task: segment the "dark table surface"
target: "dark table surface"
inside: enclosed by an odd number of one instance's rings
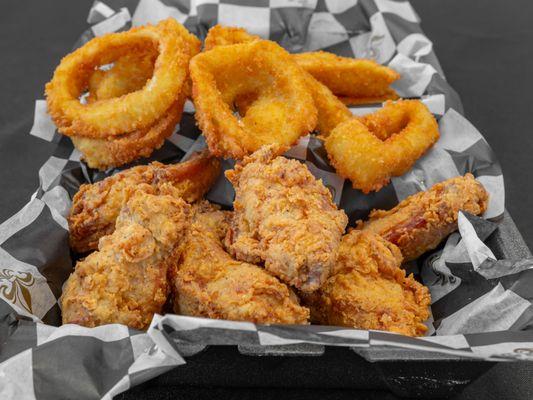
[[[448,80],[461,96],[467,117],[482,133],[498,155],[504,171],[506,191],[506,204],[530,248],[533,244],[532,212],[527,198],[532,195],[533,159],[529,153],[533,148],[533,136],[528,122],[533,110],[529,98],[533,83],[533,53],[530,47],[533,42],[533,0],[515,0],[511,2],[496,0],[413,0],[412,3],[422,19],[422,27],[432,41]],[[43,97],[43,88],[62,56],[69,52],[72,45],[86,26],[85,20],[92,0],[58,1],[3,0],[0,16],[0,178],[0,222],[20,209],[28,201],[38,184],[37,171],[49,156],[54,146],[28,135],[33,121],[34,99]],[[245,398],[306,398],[344,398],[393,399],[391,394],[373,392],[267,389],[261,390],[199,389],[183,388],[174,390],[139,390],[123,397],[148,399]],[[457,399],[533,399],[533,364],[507,363],[497,365],[465,390]]]

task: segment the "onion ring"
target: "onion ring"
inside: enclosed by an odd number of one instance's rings
[[[191,60],[190,71],[193,84],[193,98],[196,109],[195,115],[200,128],[203,132],[211,152],[218,156],[240,159],[267,144],[276,144],[281,152],[287,149],[301,137],[314,129],[317,118],[317,111],[301,70],[291,59],[288,53],[276,43],[262,40],[228,46],[216,47],[206,52],[200,53]],[[233,112],[233,104],[237,97],[251,95],[255,100],[240,120]]]
[[[389,100],[397,100],[398,94],[388,86],[401,77],[398,73],[390,68],[381,65],[370,59],[358,59],[338,56],[332,53],[321,51],[294,54],[290,55],[298,65],[327,87],[335,95],[341,98],[342,102],[347,105],[353,105],[377,103]],[[208,50],[218,46],[261,40],[259,36],[252,35],[242,28],[217,26],[210,29],[205,40],[204,49]]]
[[[303,70],[308,87],[312,94],[317,110],[317,124],[315,129],[319,131],[322,136],[327,136],[339,123],[343,122],[352,117],[351,113],[347,107],[325,86],[307,72]],[[225,27],[217,25],[210,29],[205,40],[204,49],[209,50],[219,46],[224,46],[261,40],[261,38],[250,34],[241,28],[231,27]],[[234,102],[239,112],[242,116],[246,115],[248,109],[257,98],[255,94],[247,94],[236,98]]]
[[[208,51],[216,47],[221,46],[245,43],[248,42],[262,40],[261,37],[248,33],[245,29],[236,27],[228,27],[220,25],[215,25],[209,29],[204,42],[204,51]]]
[[[354,188],[360,189],[365,193],[378,190],[388,183],[392,176],[400,176],[409,170],[414,164],[439,138],[438,126],[433,116],[425,105],[417,100],[401,100],[397,102],[387,102],[383,108],[372,114],[359,118],[353,118],[337,126],[325,140],[325,147],[331,163],[342,177],[350,179]]]
[[[72,143],[82,154],[82,158],[90,168],[105,170],[123,165],[142,157],[149,157],[154,150],[160,148],[164,142],[173,132],[176,125],[181,119],[184,104],[190,93],[190,81],[186,81],[186,88],[180,94],[179,98],[155,124],[147,128],[109,138],[95,139],[82,136],[71,136]],[[139,67],[121,62],[126,58],[131,58],[126,56],[118,60],[120,66],[120,74],[117,70],[111,75],[98,75],[96,79],[91,78],[91,84],[88,98],[89,102],[120,96],[130,92],[126,90],[136,90],[135,85],[143,85],[141,81],[133,72],[138,71],[142,76],[143,72]],[[139,61],[132,58],[128,61]],[[100,72],[111,72],[113,70]]]
[[[335,127],[353,117],[350,111],[327,87],[317,80],[310,74],[305,72],[307,84],[312,94],[318,113],[316,129],[322,138],[327,137]]]
[[[196,39],[182,25],[170,18],[154,26],[150,25],[132,29],[126,32],[114,33],[93,39],[80,48],[63,58],[52,79],[46,86],[47,103],[50,114],[61,133],[68,135],[80,135],[97,138],[119,135],[148,127],[154,124],[177,99],[187,77],[187,64],[190,58],[189,46],[192,41]],[[155,65],[153,76],[142,89],[117,98],[108,99],[84,105],[79,102],[79,97],[86,88],[91,75],[97,66],[107,64],[127,54],[131,54],[149,45],[157,45],[159,52]]]
[[[82,159],[86,162],[89,167],[104,170],[126,164],[142,157],[149,157],[155,149],[161,148],[166,138],[172,134],[177,123],[180,121],[186,96],[183,93],[180,97],[155,124],[150,127],[110,138],[95,139],[81,136],[70,136],[74,145],[82,154]]]
[[[88,86],[89,95],[87,99],[88,104],[98,100],[102,100],[117,97],[142,89],[146,83],[153,75],[155,61],[158,54],[156,49],[150,49],[140,54],[129,54],[115,61],[113,67],[108,71],[98,70],[94,72],[89,81]]]
[[[382,103],[388,100],[394,101],[399,99],[398,95],[393,89],[389,89],[382,95],[378,96],[364,97],[360,97],[340,96],[338,97],[341,102],[347,106],[363,105],[368,104],[378,103]]]
[[[165,139],[173,133],[174,128],[181,118],[184,103],[191,92],[190,82],[188,78],[177,100],[151,127],[107,138],[97,139],[74,135],[71,138],[75,146],[82,154],[82,158],[90,167],[102,170],[123,165],[142,157],[148,157],[156,149],[162,146]],[[94,72],[89,81],[89,95],[87,99],[88,103],[122,96],[142,88],[153,74],[154,64],[158,54],[156,47],[148,47],[139,53],[128,54],[116,60],[110,70],[98,70]],[[189,52],[191,56],[199,52],[199,42],[194,39],[189,42]]]
[[[387,95],[391,90],[389,85],[400,77],[398,73],[390,68],[381,65],[372,60],[366,59],[357,59],[345,57],[341,57],[334,54],[322,51],[295,54],[292,56],[298,64],[331,90],[336,96],[346,96],[354,98],[377,97],[381,97]]]

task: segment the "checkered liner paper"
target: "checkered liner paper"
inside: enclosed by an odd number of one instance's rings
[[[372,208],[390,208],[406,197],[447,178],[470,172],[490,191],[490,204],[483,218],[460,214],[459,232],[451,235],[440,250],[408,266],[431,290],[433,302],[428,337],[411,338],[389,333],[327,326],[262,326],[249,323],[205,319],[173,315],[155,316],[148,332],[139,332],[120,325],[109,325],[91,329],[73,325],[60,326],[59,298],[62,285],[72,271],[74,262],[69,251],[67,216],[72,196],[82,183],[97,181],[117,171],[100,172],[89,169],[81,162],[69,139],[58,134],[46,111],[45,100],[36,100],[34,124],[30,134],[57,144],[55,152],[39,171],[40,186],[26,206],[0,226],[0,398],[109,398],[139,383],[186,363],[186,351],[208,345],[281,345],[307,343],[321,345],[370,348],[387,346],[494,360],[533,359],[533,270],[533,260],[498,260],[483,242],[495,229],[504,212],[504,193],[502,172],[492,150],[479,132],[463,117],[460,99],[446,81],[429,39],[422,33],[418,16],[408,2],[385,0],[115,0],[94,2],[88,17],[89,29],[84,31],[75,48],[96,36],[173,17],[202,39],[211,25],[219,24],[244,27],[251,32],[276,41],[292,52],[322,49],[344,56],[372,58],[398,71],[402,78],[393,85],[402,97],[421,98],[439,121],[441,139],[410,171],[376,193],[365,196],[335,174],[328,162],[322,144],[313,136],[303,138],[286,155],[299,159],[332,190],[336,203],[348,213],[351,223],[366,216]],[[186,112],[177,130],[148,161],[178,162],[206,145],[195,125],[193,103],[187,103]],[[222,175],[208,195],[208,200],[231,206],[234,191]],[[379,108],[380,104],[351,109],[354,114],[364,114]],[[230,169],[234,163],[225,160],[224,167]]]

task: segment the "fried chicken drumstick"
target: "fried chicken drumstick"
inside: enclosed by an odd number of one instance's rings
[[[464,211],[476,215],[484,214],[488,204],[488,194],[482,185],[468,172],[464,177],[455,177],[439,183],[428,190],[408,197],[391,210],[375,210],[371,212],[368,221],[359,221],[357,228],[378,234],[400,248],[405,261],[414,260],[424,253],[437,247],[439,243],[451,233],[457,229],[458,211]]]
[[[94,184],[83,184],[74,197],[69,219],[70,244],[73,250],[81,253],[96,249],[100,238],[113,232],[115,228],[115,221],[121,208],[135,191],[140,188],[147,192],[155,194],[170,194],[176,197],[180,197],[189,203],[199,200],[209,189],[219,175],[220,168],[219,161],[208,153],[204,152],[193,156],[190,160],[181,163],[166,165],[156,162],[147,165],[137,166],[123,171]]]
[[[353,230],[341,240],[337,262],[333,274],[319,290],[313,293],[302,295],[303,304],[311,308],[311,321],[318,324],[343,326],[361,329],[385,330],[412,336],[421,336],[428,330],[423,323],[429,316],[430,295],[428,289],[414,279],[412,275],[406,277],[404,270],[400,268],[402,258],[400,250],[395,246],[374,233]]]
[[[190,206],[181,199],[165,195],[159,196],[137,191],[122,209],[116,221],[116,228],[113,233],[100,239],[98,251],[92,253],[83,260],[78,262],[75,269],[66,282],[60,302],[62,310],[63,324],[73,323],[89,327],[112,323],[122,323],[132,328],[146,329],[155,313],[160,313],[166,301],[169,289],[167,276],[168,268],[178,260],[180,245],[190,221]]]
[[[204,209],[197,212],[184,244],[179,264],[171,273],[175,295],[174,302],[174,309],[177,314],[268,324],[308,324],[309,311],[299,305],[296,295],[285,285],[259,267],[251,264],[234,260],[224,249],[222,241],[228,228],[229,212],[221,211],[204,205]]]
[[[256,264],[264,262],[265,269],[285,282],[301,290],[310,292],[318,289],[329,276],[336,257],[336,250],[347,223],[347,216],[342,210],[338,210],[328,189],[312,175],[305,165],[296,160],[290,160],[283,157],[272,158],[276,151],[271,147],[266,146],[245,159],[226,175],[235,188],[234,214],[226,239],[226,245],[230,253],[240,260]]]

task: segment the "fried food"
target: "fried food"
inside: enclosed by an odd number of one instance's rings
[[[308,52],[290,55],[294,61],[301,67],[329,89],[335,95],[340,97],[342,101],[349,105],[367,104],[397,99],[399,95],[389,86],[395,81],[399,79],[400,75],[390,68],[381,65],[372,60],[366,59],[357,59],[346,57],[341,57],[334,54],[322,51]],[[259,36],[252,35],[242,28],[217,26],[210,29],[205,40],[204,50],[208,50],[216,47],[261,40]]]
[[[177,199],[170,196],[158,196],[139,191],[133,195],[122,209],[116,221],[116,229],[111,235],[101,238],[98,250],[77,263],[74,273],[67,280],[60,301],[62,312],[63,324],[72,323],[90,327],[113,323],[120,323],[136,329],[146,329],[155,313],[160,313],[167,299],[169,289],[167,277],[168,269],[175,264],[179,256],[180,244],[185,235],[190,219],[190,206],[181,199]]]
[[[179,98],[155,124],[145,129],[141,129],[133,132],[115,136],[111,138],[95,139],[82,136],[70,136],[74,145],[82,154],[82,158],[90,168],[95,168],[101,170],[105,170],[123,165],[143,157],[149,157],[155,149],[160,148],[164,143],[165,139],[169,137],[174,131],[176,125],[181,119],[184,104],[186,100],[186,96],[183,92]]]
[[[386,102],[384,101],[391,100],[398,100],[399,98],[398,94],[392,89],[389,89],[383,94],[379,96],[358,97],[342,96],[338,97],[340,101],[344,104],[348,106],[353,106]]]
[[[337,125],[352,117],[350,110],[326,87],[305,71],[300,71],[305,80],[307,87],[311,94],[317,111],[317,123],[315,127],[323,136],[327,136]],[[204,50],[210,50],[219,46],[225,46],[256,41],[261,41],[260,37],[249,34],[243,28],[224,27],[217,25],[210,29],[205,40]],[[240,115],[246,115],[250,107],[258,98],[257,93],[252,92],[241,94],[234,99],[235,106]]]
[[[89,79],[88,86],[88,102],[91,103],[98,100],[103,100],[121,96],[142,89],[150,78],[153,76],[154,66],[158,55],[157,48],[149,46],[137,53],[128,54],[116,60],[113,64],[112,68],[108,70],[96,70]]]
[[[226,239],[226,245],[230,253],[240,260],[256,264],[264,262],[265,269],[285,282],[307,292],[317,290],[330,274],[336,255],[336,251],[341,237],[347,224],[347,216],[342,210],[338,210],[328,189],[310,173],[305,165],[296,160],[290,160],[283,157],[274,158],[276,151],[270,146],[265,146],[231,170],[226,172],[226,176],[235,188],[234,214]]]
[[[332,53],[321,51],[295,54],[292,56],[296,63],[331,90],[336,96],[345,96],[353,98],[381,98],[385,99],[393,91],[389,86],[401,76],[398,73],[390,68],[381,65],[372,60],[366,59],[358,59],[338,56]]]
[[[392,176],[401,176],[411,168],[414,164],[439,138],[439,132],[437,123],[432,114],[424,104],[417,100],[401,100],[396,102],[387,102],[383,108],[373,113],[363,117],[350,119],[337,126],[325,140],[325,147],[330,161],[340,176],[350,179],[354,188],[360,189],[365,193],[379,190],[390,181]]]
[[[89,167],[104,170],[126,164],[142,157],[148,157],[156,149],[160,148],[164,142],[173,132],[176,125],[181,119],[184,104],[191,91],[191,83],[188,79],[179,95],[178,99],[153,126],[122,135],[101,139],[97,139],[80,136],[71,136],[74,145],[82,154],[82,158]],[[154,64],[157,54],[156,49],[147,48],[147,50],[138,54],[130,54],[118,59],[110,70],[98,70],[94,72],[89,81],[89,95],[87,99],[88,103],[122,96],[142,88],[153,74]],[[199,50],[192,44],[190,48],[191,56]]]
[[[123,171],[94,184],[83,184],[74,197],[68,220],[69,226],[70,244],[73,250],[82,253],[95,249],[101,237],[112,233],[115,228],[115,221],[122,207],[137,190],[142,190],[154,194],[167,194],[182,198],[189,203],[199,200],[210,188],[220,173],[220,162],[206,151],[193,157],[188,161],[176,164],[164,165],[158,162],[131,168]]]
[[[400,268],[402,257],[399,249],[376,234],[353,230],[342,238],[336,263],[333,274],[319,290],[310,294],[302,294],[302,302],[311,309],[311,321],[317,324],[343,326],[362,329],[384,330],[411,336],[422,336],[427,330],[424,321],[428,319],[431,300],[428,289],[414,279],[412,275],[406,277],[404,270]]]
[[[71,136],[74,145],[82,154],[82,158],[90,167],[103,170],[125,164],[142,157],[147,157],[156,149],[162,146],[165,139],[171,135],[182,114],[184,104],[190,93],[188,62],[193,55],[199,52],[201,42],[175,21],[169,19],[155,26],[142,27],[118,34],[113,34],[95,39],[65,58],[57,69],[46,90],[49,110],[60,131]],[[162,62],[170,63],[170,69],[180,68],[180,75],[175,76],[176,81],[169,88],[169,92],[160,98],[167,107],[156,107],[159,113],[155,118],[148,118],[145,124],[140,116],[135,129],[123,124],[123,131],[109,129],[107,134],[89,132],[75,124],[81,123],[85,124],[95,119],[89,115],[95,112],[99,123],[107,118],[115,117],[109,123],[111,127],[115,119],[127,119],[124,124],[138,117],[129,113],[133,107],[128,101],[134,101],[144,94],[151,96],[166,89],[155,82],[161,77],[170,79]],[[78,116],[70,127],[66,110],[75,109]],[[79,95],[86,87],[89,91],[86,105],[81,104],[78,99]],[[107,60],[114,63],[110,70],[94,69]],[[76,82],[75,92],[67,93],[69,82]],[[164,100],[173,96],[169,104]],[[64,104],[71,104],[65,110]],[[109,46],[113,49],[106,51]]]
[[[302,71],[309,89],[314,100],[314,103],[317,110],[317,123],[315,130],[319,132],[321,137],[325,137],[339,124],[353,117],[350,111],[329,89],[319,82],[306,72]],[[250,95],[240,96],[235,99],[235,104],[237,109],[241,115],[245,115],[252,103],[258,99],[252,94]]]
[[[230,212],[220,211],[204,205],[196,214],[184,244],[179,263],[171,275],[175,294],[174,303],[174,311],[179,314],[219,319],[246,321],[263,324],[308,324],[309,310],[300,306],[297,296],[285,285],[259,267],[251,264],[234,260],[223,248],[222,240],[227,231]]]
[[[49,113],[62,134],[100,138],[119,135],[151,126],[166,112],[179,96],[187,79],[187,69],[191,54],[191,45],[195,40],[200,47],[199,41],[174,19],[170,18],[154,26],[149,25],[132,29],[126,32],[114,33],[95,38],[62,59],[51,80],[46,86],[47,101]],[[79,98],[88,85],[89,79],[98,66],[108,64],[127,54],[131,54],[145,47],[156,45],[159,53],[154,67],[153,76],[142,89],[117,98],[103,100],[81,105]]]
[[[376,233],[399,247],[406,261],[414,260],[426,252],[433,249],[452,232],[456,230],[459,210],[476,215],[480,215],[486,211],[488,203],[488,194],[482,185],[468,172],[464,177],[455,177],[442,182],[435,185],[428,190],[408,197],[391,210],[376,210],[372,211],[367,222],[358,221],[358,228],[364,231]]]
[[[137,53],[128,54],[114,61],[112,68],[108,70],[99,69],[94,72],[89,80],[87,101],[90,103],[100,100],[104,100],[122,96],[135,91],[142,89],[153,75],[154,67],[158,54],[156,48],[148,47]],[[188,51],[191,57],[199,52],[199,43],[197,39],[191,35],[188,42],[189,46]],[[190,79],[187,79],[181,92],[179,97],[190,97],[192,89]]]
[[[318,81],[310,74],[306,71],[302,70],[302,74],[306,82],[308,89],[311,93],[317,112],[317,122],[315,129],[324,137],[328,135],[336,126],[352,117],[350,110],[325,85]],[[241,28],[227,27],[216,25],[210,29],[205,40],[204,50],[209,50],[219,46],[225,46],[262,40],[261,38],[250,34]],[[245,116],[253,102],[257,100],[257,94],[253,93],[248,93],[235,98],[234,102],[238,112]]]
[[[248,33],[245,29],[236,27],[231,27],[219,25],[215,25],[209,29],[204,42],[204,51],[208,51],[219,46],[224,46],[262,40],[259,36]]]
[[[317,119],[317,124],[315,130],[318,131],[322,138],[329,136],[332,130],[336,128],[340,124],[352,118],[353,116],[349,109],[324,85],[311,76],[309,73],[305,73],[307,85],[311,92],[318,112]]]
[[[190,71],[193,84],[193,98],[196,109],[195,115],[200,128],[205,136],[210,150],[213,154],[227,158],[241,159],[266,144],[277,144],[278,151],[283,152],[296,142],[300,137],[312,131],[316,125],[317,111],[300,69],[296,64],[292,62],[288,53],[276,43],[263,40],[229,46],[217,47],[197,55],[191,60]],[[234,104],[236,99],[251,95],[255,99],[243,116],[234,115]]]

